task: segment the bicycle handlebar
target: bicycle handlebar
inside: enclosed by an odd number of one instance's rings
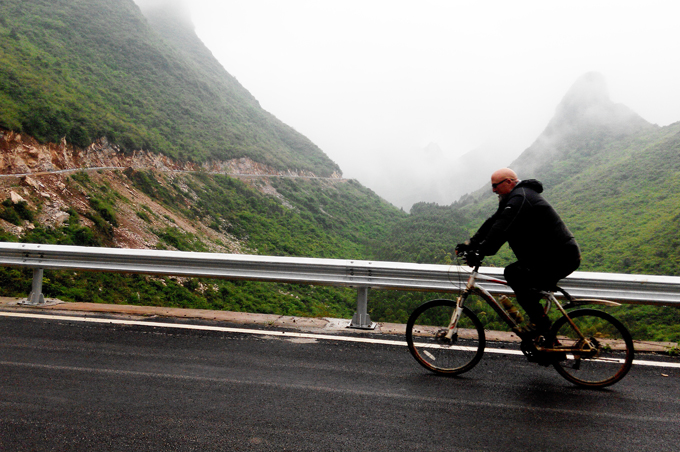
[[[472,267],[476,270],[478,270],[482,263],[484,256],[479,253],[475,250],[461,250],[457,252],[457,256],[461,258],[468,266]]]

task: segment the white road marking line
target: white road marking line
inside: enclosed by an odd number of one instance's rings
[[[24,313],[8,312],[0,312],[0,316],[9,317],[69,321],[91,323],[154,327],[223,332],[292,338],[321,339],[337,341],[365,343],[400,346],[407,346],[406,341],[388,340],[368,338],[332,335],[326,334],[263,330],[214,326],[170,323],[162,322],[129,320],[71,316]],[[634,360],[632,364],[637,365],[671,368],[680,368],[680,363],[642,360]],[[484,352],[511,355],[522,355],[522,351],[493,348],[485,348]]]

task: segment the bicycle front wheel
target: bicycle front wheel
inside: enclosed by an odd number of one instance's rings
[[[475,314],[468,307],[463,307],[456,331],[450,339],[445,336],[453,314],[456,309],[456,304],[454,300],[439,299],[426,302],[415,310],[409,318],[406,329],[406,338],[410,352],[417,362],[429,370],[439,374],[454,375],[463,373],[474,367],[482,357],[485,345],[485,338],[483,326]]]
[[[608,313],[593,309],[580,309],[569,313],[569,316],[585,338],[581,338],[564,316],[558,319],[555,323],[552,330],[557,341],[556,349],[567,348],[565,360],[555,363],[554,366],[558,373],[571,382],[586,387],[603,387],[611,385],[621,380],[631,368],[634,354],[634,348],[631,335],[622,323]]]

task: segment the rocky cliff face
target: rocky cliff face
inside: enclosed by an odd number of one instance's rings
[[[209,251],[235,253],[253,252],[246,245],[227,233],[214,230],[199,219],[189,219],[176,209],[172,209],[136,188],[123,171],[98,170],[94,171],[83,171],[82,175],[74,179],[74,174],[45,172],[19,176],[0,176],[0,199],[3,203],[1,208],[9,209],[12,204],[26,203],[26,208],[36,213],[32,221],[11,222],[0,217],[0,230],[20,239],[38,226],[48,231],[54,231],[75,221],[77,225],[96,229],[96,209],[93,201],[112,193],[116,200],[115,211],[116,226],[111,228],[105,246],[126,248],[153,249],[163,245],[158,233],[172,229],[199,239]],[[184,181],[186,174],[177,173],[170,176],[157,175],[165,185],[175,184],[191,199],[191,190]]]
[[[202,163],[180,162],[168,157],[144,151],[126,153],[102,138],[83,150],[66,142],[41,144],[31,137],[0,128],[0,230],[21,238],[38,226],[51,231],[72,223],[91,228],[96,227],[97,201],[109,199],[117,223],[110,231],[106,246],[130,248],[155,248],[168,245],[159,238],[170,229],[199,240],[211,251],[234,253],[255,252],[248,245],[208,221],[196,217],[188,218],[181,212],[188,212],[198,197],[191,187],[201,183],[193,174],[225,174],[241,179],[255,189],[279,199],[286,208],[293,208],[268,181],[273,177],[316,178],[312,172],[291,170],[281,171],[247,158]],[[21,203],[37,215],[32,221],[20,221],[2,218],[2,209],[8,209]],[[141,178],[148,181],[152,186],[145,189],[137,184],[140,170],[147,175]],[[175,197],[173,201],[152,196],[158,190]],[[346,182],[337,173],[327,179],[329,184]]]
[[[25,202],[28,208],[38,213],[34,221],[24,221],[18,225],[0,218],[0,229],[20,238],[37,225],[51,229],[60,227],[69,221],[72,215],[77,215],[79,225],[94,227],[92,199],[101,196],[100,188],[116,193],[121,201],[114,207],[118,225],[112,231],[109,246],[132,248],[156,248],[159,243],[158,231],[173,226],[184,232],[203,237],[211,244],[213,251],[239,253],[247,249],[235,238],[216,231],[197,221],[191,221],[154,200],[133,186],[123,170],[152,170],[162,174],[158,180],[175,181],[185,190],[190,191],[181,180],[183,171],[257,172],[277,172],[250,161],[217,162],[201,165],[190,163],[181,164],[165,156],[142,152],[125,154],[102,138],[85,149],[79,149],[65,142],[41,144],[31,137],[7,130],[0,130],[0,201],[15,204]],[[80,171],[84,172],[87,184],[76,183],[71,176]],[[153,213],[142,219],[139,214],[145,209]]]

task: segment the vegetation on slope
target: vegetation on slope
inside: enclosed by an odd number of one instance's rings
[[[185,225],[204,225],[203,230],[213,231],[237,241],[250,252],[272,255],[328,258],[359,259],[369,257],[372,244],[383,241],[389,224],[406,215],[354,181],[337,180],[268,178],[248,184],[224,175],[192,174],[169,174],[128,169],[124,171],[79,172],[63,178],[65,199],[72,207],[62,207],[70,216],[62,225],[47,226],[36,220],[49,205],[63,201],[54,196],[48,200],[34,191],[26,202],[13,203],[7,199],[0,210],[0,225],[6,232],[0,233],[0,240],[87,246],[115,246],[134,222],[141,223],[144,230],[152,232],[157,248],[190,251],[209,251],[214,249],[215,238]],[[356,291],[348,289],[251,282],[56,271],[47,271],[43,289],[46,296],[65,300],[184,307],[313,316],[351,317],[356,307]],[[30,271],[4,268],[0,272],[0,292],[7,296],[25,296],[30,287]],[[276,196],[264,194],[260,186],[271,182],[276,188]],[[23,231],[18,237],[9,231],[12,224],[22,225]],[[25,193],[20,182],[15,181],[13,190]],[[152,203],[157,207],[151,209],[144,206]],[[89,201],[84,205],[78,202],[85,199]]]
[[[554,187],[550,192],[557,208],[564,213],[565,219],[572,228],[583,249],[585,269],[612,272],[672,275],[680,275],[680,216],[678,210],[680,202],[680,123],[676,123],[640,140],[630,140],[612,144],[609,149],[617,156],[597,165],[593,165],[565,184]]]
[[[387,235],[387,240],[374,246],[372,252],[376,260],[442,264],[451,264],[455,258],[455,245],[468,238],[467,230],[464,226],[467,218],[460,212],[450,206],[442,206],[432,203],[418,203],[413,206],[409,215],[391,223]]]
[[[279,169],[302,169],[326,176],[339,171],[339,167],[309,140],[262,109],[252,95],[219,65],[196,37],[189,24],[166,17],[159,28],[165,35],[192,44],[188,49],[176,47],[152,27],[132,0],[66,0],[57,2],[45,0],[7,0],[0,3],[0,126],[32,135],[41,142],[59,142],[64,136],[69,143],[85,147],[102,136],[126,150],[145,149],[186,160],[203,161],[207,159],[224,160],[246,156]]]

